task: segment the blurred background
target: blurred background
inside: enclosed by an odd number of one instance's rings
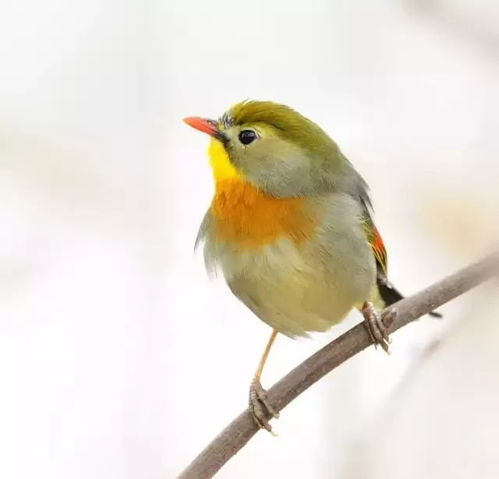
[[[245,98],[268,99],[289,104],[327,129],[371,186],[377,222],[389,250],[391,279],[409,295],[496,247],[499,236],[499,6],[495,0],[332,0],[235,2],[226,0],[107,1],[3,0],[0,15],[0,478],[143,479],[173,478],[246,404],[249,383],[270,330],[239,303],[220,280],[208,281],[201,256],[193,253],[194,236],[214,190],[206,156],[207,139],[181,123],[183,116],[218,116],[230,105]],[[275,423],[277,439],[262,431],[217,475],[221,478],[283,477],[296,478],[496,478],[499,472],[498,283],[482,287],[442,308],[446,320],[424,318],[394,335],[391,357],[371,348],[339,368],[292,403]],[[346,323],[312,340],[277,339],[262,381],[267,387],[317,349],[362,318],[354,312]]]

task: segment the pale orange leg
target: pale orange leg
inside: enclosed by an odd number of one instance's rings
[[[277,418],[278,414],[267,401],[267,396],[266,392],[261,385],[260,380],[263,370],[272,346],[277,335],[278,331],[274,329],[265,348],[250,386],[249,401],[250,410],[257,425],[261,428],[263,428],[272,433],[272,429],[268,421],[269,416]]]

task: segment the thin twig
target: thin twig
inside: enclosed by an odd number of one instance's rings
[[[371,338],[363,323],[360,323],[321,349],[294,369],[269,389],[267,399],[276,411],[280,411],[300,394],[333,369],[372,344]],[[396,311],[396,316],[388,331],[393,332],[489,279],[499,272],[499,253],[488,256],[434,284],[422,291],[395,304],[385,310]],[[223,430],[193,461],[180,476],[181,479],[201,479],[210,478],[233,456],[243,447],[259,429],[256,425],[247,408]]]

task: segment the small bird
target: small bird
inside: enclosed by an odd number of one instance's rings
[[[243,101],[233,106],[217,120],[192,117],[183,119],[188,125],[211,136],[208,152],[215,182],[215,195],[200,227],[196,243],[204,242],[204,257],[208,271],[221,270],[230,289],[252,312],[272,328],[272,332],[250,387],[249,403],[254,419],[259,427],[272,431],[267,417],[278,417],[259,381],[271,347],[278,332],[290,337],[306,336],[310,332],[326,330],[343,319],[353,307],[362,312],[373,343],[378,344],[387,352],[389,339],[382,318],[375,309],[398,301],[402,296],[387,279],[387,255],[383,241],[372,219],[372,207],[366,183],[332,139],[316,124],[288,106],[268,101]]]

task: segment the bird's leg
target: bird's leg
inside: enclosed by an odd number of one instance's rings
[[[370,302],[365,302],[362,307],[361,311],[364,317],[367,329],[375,346],[380,345],[385,352],[389,353],[389,347],[390,339],[388,333],[388,329],[394,319],[395,315],[395,311],[390,311],[386,314],[380,314]]]
[[[249,399],[249,407],[256,424],[260,427],[272,433],[272,428],[269,423],[267,417],[272,417],[277,418],[279,415],[267,401],[267,395],[260,382],[260,378],[271,348],[274,341],[278,333],[277,330],[274,329],[270,337],[260,361],[250,386]]]

